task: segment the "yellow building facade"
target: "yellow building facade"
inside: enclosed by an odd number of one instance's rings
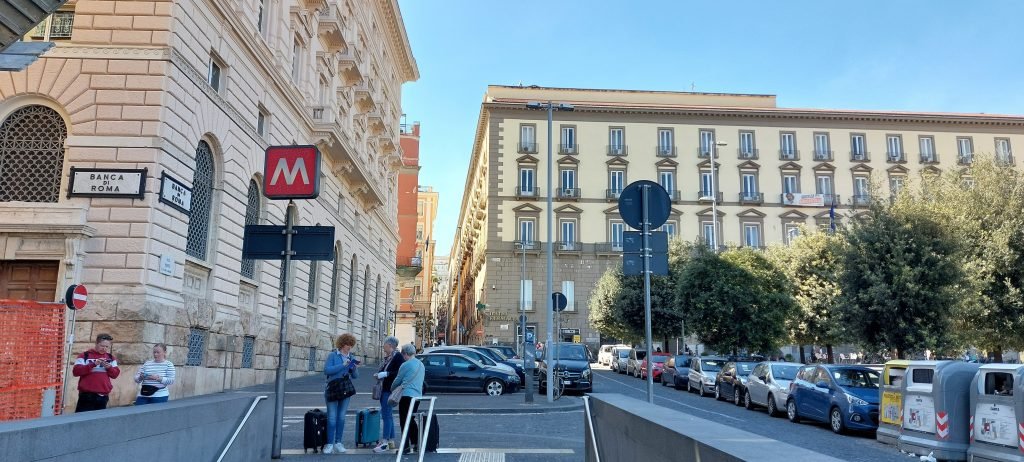
[[[778,108],[774,95],[752,95],[490,86],[483,101],[451,262],[453,316],[448,326],[452,336],[464,343],[510,343],[516,340],[518,312],[525,306],[530,329],[545,329],[545,245],[547,234],[547,111],[532,108],[531,102],[567,103],[572,110],[555,111],[551,137],[555,256],[553,290],[566,293],[570,307],[561,315],[561,339],[597,345],[602,339],[587,323],[587,302],[595,282],[605,270],[621,261],[622,232],[629,230],[617,213],[617,197],[628,183],[643,179],[660,183],[673,200],[671,216],[662,230],[676,237],[718,245],[761,246],[787,242],[801,227],[829,227],[829,211],[834,204],[837,226],[870,202],[872,193],[888,195],[915,181],[922,173],[970,164],[976,155],[988,155],[1017,166],[1012,148],[1024,142],[1024,116]],[[712,203],[717,207],[717,220],[712,219]]]

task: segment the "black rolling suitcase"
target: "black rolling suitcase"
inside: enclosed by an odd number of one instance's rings
[[[327,434],[327,414],[317,408],[304,413],[304,424],[303,443],[304,453],[309,449],[313,449],[314,453],[322,452],[326,444]]]
[[[437,414],[434,414],[431,419],[425,447],[426,452],[432,453],[436,453],[439,445],[439,427]],[[419,441],[419,428],[426,423],[426,412],[417,412],[413,417],[410,427],[410,433],[409,438],[412,443],[419,450],[420,446]]]

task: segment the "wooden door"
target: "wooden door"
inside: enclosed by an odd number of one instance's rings
[[[11,261],[0,261],[0,299],[15,299],[52,302],[58,299],[56,292],[59,269],[59,261]]]

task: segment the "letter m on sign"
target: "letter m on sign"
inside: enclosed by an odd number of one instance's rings
[[[266,150],[263,185],[264,195],[270,199],[314,199],[319,195],[320,165],[320,154],[316,146],[272,146]]]

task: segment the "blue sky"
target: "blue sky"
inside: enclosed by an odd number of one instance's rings
[[[670,90],[715,92],[776,94],[779,107],[877,109],[1024,114],[1024,0],[744,1],[543,0],[400,0],[401,10],[422,78],[403,87],[402,107],[409,120],[422,123],[420,184],[433,186],[441,195],[436,228],[437,254],[448,254],[456,225],[480,104],[488,84],[517,84],[565,87]]]

